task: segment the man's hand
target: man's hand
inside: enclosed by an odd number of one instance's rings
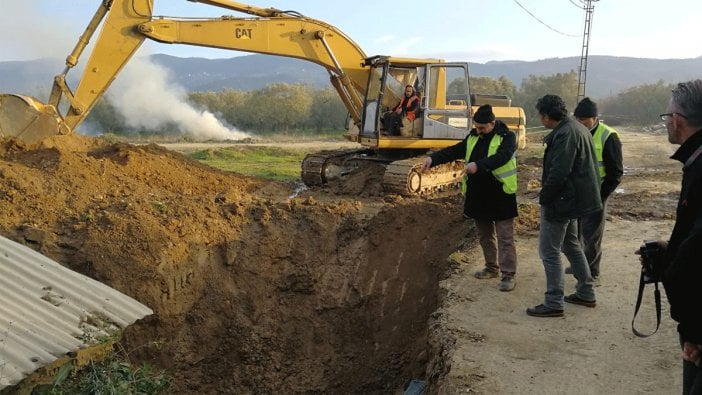
[[[429,156],[427,156],[424,160],[424,161],[420,169],[419,168],[419,173],[422,174],[423,173],[431,167],[432,162],[432,158]]]
[[[683,342],[683,359],[690,362],[694,363],[696,366],[700,366],[700,359],[702,355],[702,345],[688,342]]]
[[[667,249],[668,243],[667,241],[661,240],[657,240],[656,242],[659,246],[662,251],[664,251]],[[641,255],[641,248],[639,248],[634,251],[634,253],[637,255]],[[639,260],[642,264],[643,262],[643,258],[639,256]]]
[[[465,174],[473,174],[477,173],[478,169],[478,167],[476,163],[474,162],[468,162],[464,167],[463,172],[462,170],[462,175]]]

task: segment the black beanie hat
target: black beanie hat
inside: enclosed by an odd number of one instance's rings
[[[485,104],[480,106],[473,116],[473,121],[477,123],[484,124],[495,121],[495,116],[492,110],[492,106],[489,104]]]
[[[598,111],[596,103],[592,101],[587,97],[585,97],[579,102],[574,111],[574,116],[577,118],[583,118],[598,117]]]

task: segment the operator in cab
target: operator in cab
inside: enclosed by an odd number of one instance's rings
[[[416,112],[419,106],[419,98],[416,94],[412,85],[406,85],[403,96],[399,103],[390,111],[386,112],[383,116],[384,135],[400,135],[400,130],[403,118],[405,118],[411,123],[416,117]]]
[[[474,273],[474,277],[481,279],[501,278],[498,289],[505,292],[513,290],[516,284],[517,258],[514,237],[514,220],[518,215],[516,196],[517,186],[517,179],[515,151],[517,147],[515,134],[509,130],[505,123],[496,119],[491,105],[486,104],[479,107],[473,116],[473,128],[465,139],[455,145],[443,149],[425,158],[420,172],[423,173],[431,167],[465,158],[464,176],[462,184],[462,191],[465,196],[463,216],[474,219],[485,261],[484,268]]]

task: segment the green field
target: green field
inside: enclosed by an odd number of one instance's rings
[[[188,156],[210,166],[223,170],[235,172],[246,175],[278,180],[294,180],[300,178],[301,163],[308,151],[300,149],[284,149],[273,147],[264,147],[239,146],[204,150],[195,152]]]

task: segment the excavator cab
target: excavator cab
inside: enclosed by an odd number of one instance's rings
[[[471,128],[471,110],[467,101],[470,96],[468,84],[468,66],[464,63],[443,63],[437,59],[418,60],[377,56],[366,59],[365,65],[370,68],[368,84],[364,103],[360,136],[362,144],[391,149],[427,149],[448,146],[465,137]],[[420,104],[414,121],[403,120],[399,136],[384,136],[381,132],[383,114],[395,106],[400,100],[407,84],[413,86],[420,99]],[[456,96],[466,98],[458,105],[449,98]]]

